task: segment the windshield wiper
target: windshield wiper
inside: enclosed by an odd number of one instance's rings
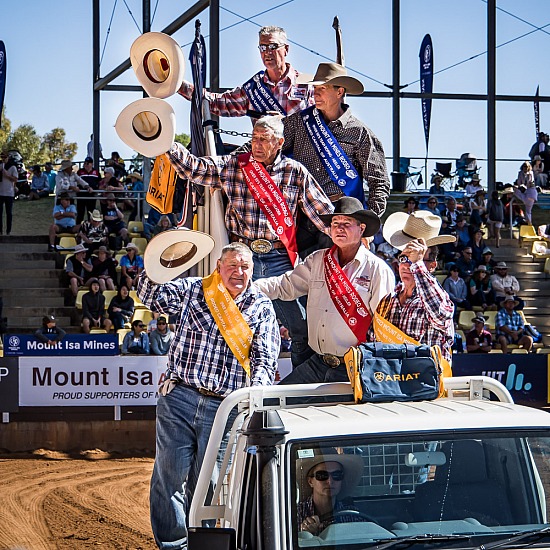
[[[522,532],[517,532],[505,539],[482,545],[476,548],[476,550],[487,550],[501,547],[521,541],[526,542],[527,539],[531,538],[535,539],[531,542],[534,542],[545,537],[550,534],[550,527],[548,527]]]
[[[423,534],[421,535],[417,535],[404,538],[398,538],[386,539],[383,541],[379,541],[376,546],[369,546],[369,549],[377,550],[381,550],[389,548],[396,547],[401,545],[405,548],[412,546],[418,543],[432,543],[437,544],[451,541],[466,540],[470,539],[472,535],[458,534],[445,535],[439,534]],[[380,545],[380,542],[384,543]]]

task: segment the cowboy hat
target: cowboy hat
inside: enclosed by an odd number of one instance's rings
[[[506,194],[510,194],[514,193],[515,190],[514,190],[513,186],[509,185],[508,185],[502,189],[503,190],[499,192],[503,195]]]
[[[299,458],[296,462],[296,477],[299,485],[300,499],[302,501],[310,496],[312,491],[311,487],[308,482],[309,472],[316,466],[325,462],[338,462],[343,468],[344,472],[344,476],[338,498],[341,499],[352,493],[359,482],[363,472],[363,461],[360,456],[349,454],[340,454],[333,448],[313,448],[309,449],[302,449],[299,451]]]
[[[150,97],[164,99],[176,93],[182,84],[185,67],[185,61],[181,48],[173,38],[166,34],[158,32],[149,32],[143,34],[135,40],[130,49],[130,58],[132,66],[141,85]]]
[[[133,242],[129,242],[126,246],[125,248],[127,251],[131,249],[133,249],[137,251],[139,251],[139,250],[138,246],[134,243]]]
[[[91,215],[91,220],[94,221],[99,222],[103,221],[103,217],[101,213],[98,209],[94,209]]]
[[[504,262],[499,262],[495,265],[495,269],[508,269],[508,267],[506,263]]]
[[[348,216],[353,218],[366,225],[365,229],[362,236],[367,237],[375,235],[380,227],[380,219],[373,211],[363,209],[362,202],[353,197],[344,196],[337,200],[335,204],[335,209],[332,214],[320,215],[319,217],[327,227],[330,225],[334,216],[339,215]]]
[[[471,176],[471,180],[474,181],[480,181],[480,177],[479,176],[477,173],[475,173]]]
[[[508,302],[512,302],[514,303],[514,307],[516,307],[519,303],[513,296],[509,295],[508,295],[502,300],[501,304],[503,305],[507,303]]]
[[[485,247],[482,251],[482,255],[489,254],[493,254],[491,249],[489,247]]]
[[[210,253],[214,247],[214,239],[206,233],[181,228],[181,229],[168,230],[157,235],[149,243],[144,254],[144,260],[145,270],[149,279],[158,284],[166,283],[180,276]]]
[[[140,181],[143,181],[143,179],[142,175],[137,172],[133,172],[128,175],[128,178],[134,178]]]
[[[174,111],[170,104],[161,99],[151,98],[145,98],[134,102],[124,108],[116,120],[115,127],[117,134],[123,142],[134,150],[149,158],[158,156],[168,151],[174,141],[176,124]]]
[[[486,265],[479,265],[474,269],[474,273],[477,272],[483,272],[487,273],[488,272],[487,267]]]
[[[63,160],[59,169],[61,171],[63,171],[69,168],[73,168],[71,167],[75,164],[70,160]]]
[[[363,93],[364,89],[363,84],[358,80],[347,75],[347,71],[343,66],[336,63],[328,63],[324,62],[319,64],[316,72],[312,80],[310,75],[301,74],[297,77],[296,84],[321,85],[329,84],[331,85],[344,87],[348,95],[359,95]]]
[[[481,315],[476,315],[476,316],[472,318],[472,323],[476,323],[477,322],[482,323],[485,325],[487,318]]]
[[[89,250],[82,244],[77,244],[74,248],[74,254],[83,253],[83,252],[87,252]]]
[[[417,211],[410,214],[403,212],[396,212],[388,217],[383,227],[383,235],[385,240],[399,250],[403,250],[410,241],[422,238],[426,241],[426,245],[429,247],[441,244],[455,242],[457,237],[450,235],[439,235],[439,231],[441,227],[441,218],[427,211]]]

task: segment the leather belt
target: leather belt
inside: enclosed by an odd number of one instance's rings
[[[202,395],[206,396],[213,397],[220,399],[224,399],[224,396],[223,396],[211,391],[204,388],[198,388],[198,392]]]
[[[249,239],[231,233],[230,238],[230,242],[240,242],[247,245],[255,253],[260,254],[264,254],[269,252],[274,249],[285,249],[285,245],[280,241],[270,241],[266,239]]]
[[[341,357],[335,355],[329,354],[318,354],[318,355],[324,363],[328,366],[332,368],[336,368],[340,366],[345,364],[344,359],[345,358]]]

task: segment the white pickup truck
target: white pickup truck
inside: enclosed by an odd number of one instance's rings
[[[460,377],[445,379],[448,397],[432,401],[353,404],[349,384],[243,388],[225,399],[217,415],[190,512],[189,526],[200,526],[204,520],[216,520],[217,528],[195,527],[189,528],[189,550],[295,550],[309,548],[353,549],[384,548],[550,548],[550,524],[547,517],[547,500],[550,493],[550,415],[543,411],[514,404],[505,386],[488,377]],[[323,518],[323,529],[316,534],[304,529],[298,506],[306,496],[308,459],[324,449],[328,455],[346,455],[341,462],[359,464],[345,499],[340,500],[337,511]],[[240,407],[221,470],[229,473],[217,484],[213,500],[208,496],[209,480],[215,470],[224,427],[232,408]],[[227,468],[232,450],[231,467]]]

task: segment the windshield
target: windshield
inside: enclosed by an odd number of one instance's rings
[[[384,543],[391,547],[393,541],[406,538],[417,548],[467,548],[510,538],[510,534],[531,532],[547,527],[547,500],[550,493],[550,437],[547,432],[515,432],[475,432],[446,434],[436,439],[425,433],[410,437],[394,436],[311,440],[290,444],[291,510],[293,548],[331,547],[346,548],[366,548]]]

